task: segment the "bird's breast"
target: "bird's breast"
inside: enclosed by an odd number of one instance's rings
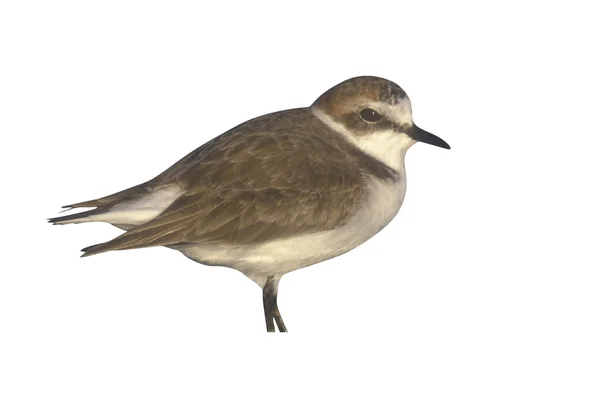
[[[403,176],[394,181],[369,178],[366,185],[367,189],[367,195],[364,204],[356,215],[348,221],[348,225],[354,225],[357,230],[359,226],[364,226],[366,230],[374,235],[376,233],[388,224],[397,214],[404,200],[406,189],[406,182]]]

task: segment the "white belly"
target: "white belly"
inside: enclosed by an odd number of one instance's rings
[[[237,246],[229,245],[186,245],[175,248],[188,257],[203,264],[226,266],[239,270],[252,279],[258,282],[268,275],[279,276],[291,271],[323,261],[344,253],[360,245],[380,231],[395,217],[403,202],[406,186],[405,176],[395,182],[385,182],[375,178],[368,178],[368,194],[365,202],[354,216],[343,226],[334,230],[308,234],[258,244]]]

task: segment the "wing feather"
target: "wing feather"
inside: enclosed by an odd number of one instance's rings
[[[240,125],[191,153],[155,179],[162,185],[174,180],[184,189],[184,193],[156,218],[119,236],[111,241],[84,249],[86,256],[106,251],[155,246],[166,246],[187,243],[224,243],[239,245],[262,242],[277,238],[332,229],[344,224],[362,202],[364,194],[361,170],[343,138],[339,137],[305,114],[301,119],[288,112],[288,117],[274,119],[270,116],[264,116],[262,121]],[[313,125],[306,126],[307,120]]]

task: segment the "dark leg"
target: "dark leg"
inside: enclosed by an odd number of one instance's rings
[[[280,332],[287,332],[287,330],[284,323],[276,303],[275,306],[274,315],[275,321]]]
[[[275,332],[274,319],[280,332],[287,332],[285,325],[277,306],[277,297],[278,279],[276,280],[274,276],[269,276],[263,288],[263,302],[267,331],[270,332]]]
[[[269,276],[263,288],[263,302],[265,317],[266,322],[267,332],[274,332],[274,311],[276,307],[276,286],[275,281],[273,276]]]

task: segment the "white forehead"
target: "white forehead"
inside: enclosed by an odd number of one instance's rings
[[[409,124],[413,124],[412,115],[412,109],[410,101],[407,97],[398,100],[398,101],[393,104],[388,103],[379,101],[373,104],[373,109],[400,125]]]

